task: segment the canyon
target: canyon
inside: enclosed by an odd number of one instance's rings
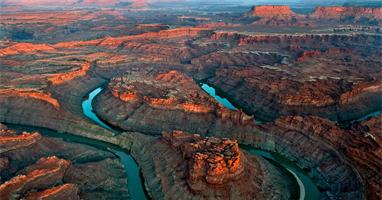
[[[0,154],[1,192],[5,199],[28,199],[61,197],[65,199],[137,199],[127,185],[132,182],[127,176],[131,169],[122,163],[123,151],[129,152],[139,167],[141,179],[137,176],[141,198],[162,199],[194,198],[201,199],[304,199],[299,179],[279,163],[244,150],[241,145],[247,145],[283,155],[307,173],[319,191],[316,199],[382,199],[381,186],[381,100],[382,92],[380,76],[381,56],[381,8],[347,7],[318,7],[311,13],[297,13],[298,9],[287,6],[267,6],[237,7],[209,5],[202,7],[181,2],[174,9],[151,1],[86,1],[79,1],[26,1],[5,1],[0,14],[0,110]],[[10,127],[22,125],[50,129],[63,137],[68,134],[87,138],[95,143],[100,141],[115,145],[119,150],[101,148],[44,136],[36,131],[21,131]],[[229,109],[203,89],[204,83],[215,89],[217,95],[228,99],[232,105]],[[81,104],[89,98],[87,109]],[[88,95],[97,90],[97,96]],[[371,117],[362,118],[373,113]]]
[[[1,183],[0,190],[2,194],[2,198],[9,199],[16,199],[23,198],[27,199],[42,198],[51,198],[58,197],[62,199],[80,199],[84,198],[88,199],[97,198],[101,196],[109,198],[121,197],[125,198],[129,197],[128,191],[126,187],[127,183],[127,179],[122,166],[115,155],[109,152],[101,151],[89,146],[66,142],[61,139],[44,137],[37,132],[28,133],[28,132],[9,129],[3,124],[0,131],[1,136],[0,140],[2,145],[1,154]]]
[[[152,138],[145,141],[142,146],[134,145],[132,148],[132,154],[140,158],[136,161],[143,166],[142,170],[145,177],[148,177],[147,182],[150,189],[149,195],[154,199],[197,198],[229,199],[233,198],[248,199],[255,197],[262,199],[274,198],[277,199],[286,199],[293,198],[293,183],[282,169],[272,165],[265,159],[249,153],[245,153],[239,149],[237,142],[225,138],[207,137],[203,138],[198,135],[193,135],[186,132],[176,131],[162,132],[162,139]],[[153,155],[158,153],[165,158],[163,159]]]

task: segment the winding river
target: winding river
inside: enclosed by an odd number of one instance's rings
[[[124,165],[128,180],[128,188],[130,196],[133,200],[146,200],[150,198],[145,193],[143,182],[139,169],[135,161],[131,156],[128,151],[118,146],[104,142],[83,137],[69,134],[58,133],[57,131],[44,128],[38,128],[30,126],[25,126],[9,124],[5,124],[10,128],[26,131],[28,132],[39,131],[42,136],[61,138],[66,141],[74,142],[92,146],[102,150],[109,150],[118,155],[120,162]],[[277,153],[265,151],[251,146],[240,145],[240,147],[253,153],[275,161],[287,169],[296,179],[300,187],[300,200],[306,199],[313,200],[318,199],[319,193],[317,188],[305,172],[293,162]],[[83,112],[86,116],[92,119],[99,124],[104,127],[111,130],[112,128],[107,125],[98,118],[94,112],[91,103],[95,96],[103,90],[102,87],[98,87],[90,93],[88,99],[84,100],[82,104]],[[237,109],[226,99],[215,94],[215,89],[205,84],[200,86],[208,93],[219,101],[228,108],[233,109]],[[260,121],[256,121],[254,122],[261,123]]]
[[[121,148],[121,147],[104,142],[83,137],[69,134],[58,133],[57,131],[44,128],[38,128],[30,126],[15,125],[11,124],[5,124],[10,128],[31,132],[37,130],[44,136],[61,138],[66,141],[75,142],[92,146],[102,150],[109,150],[118,155],[120,162],[124,165],[128,180],[128,186],[130,197],[134,200],[146,200],[150,198],[145,192],[142,179],[139,168],[136,163],[127,150]],[[300,200],[318,200],[320,192],[304,170],[297,166],[297,164],[283,156],[275,152],[265,151],[259,148],[251,147],[253,146],[240,145],[240,148],[274,161],[286,168],[295,178],[300,188]],[[112,128],[100,120],[95,114],[91,104],[96,95],[100,93],[103,89],[102,87],[98,87],[90,93],[88,99],[84,100],[82,104],[83,112],[86,116],[92,119],[105,128],[112,130]],[[231,109],[238,109],[230,103],[226,98],[218,96],[215,92],[215,89],[205,84],[200,84],[200,87],[212,96],[224,106]],[[381,110],[370,114],[364,117],[353,121],[362,121],[368,117],[380,114]],[[257,120],[253,120],[257,123],[264,123]]]
[[[65,141],[74,142],[89,145],[101,150],[111,151],[118,156],[120,161],[124,166],[127,175],[128,181],[127,187],[128,187],[130,198],[133,200],[147,200],[151,198],[145,194],[143,183],[139,168],[135,161],[132,157],[127,150],[121,148],[121,147],[109,143],[70,134],[59,133],[53,129],[40,128],[29,126],[9,124],[4,124],[9,128],[30,132],[37,131],[43,136],[48,137],[62,138]],[[102,91],[101,86],[90,93],[88,99],[84,100],[82,104],[83,111],[85,115],[92,119],[102,126],[106,128],[111,130],[112,128],[107,125],[100,120],[95,114],[91,105],[92,101],[97,94]]]
[[[264,157],[272,160],[278,163],[284,167],[295,177],[298,184],[300,188],[300,200],[318,200],[320,193],[316,186],[305,171],[300,168],[297,164],[283,156],[275,152],[266,151],[261,149],[246,145],[240,145],[240,148],[244,149],[253,153]],[[222,103],[222,105],[228,108],[233,110],[238,109],[230,102],[225,98],[217,95],[214,88],[204,83],[199,86],[218,101]],[[257,123],[264,123],[257,120],[253,120]]]
[[[317,188],[307,174],[307,173],[300,168],[293,162],[277,153],[265,151],[251,146],[240,145],[241,148],[249,151],[253,153],[275,161],[284,167],[295,177],[298,184],[300,188],[300,200],[317,200],[320,193]],[[129,170],[126,170],[128,177],[128,188],[132,198],[135,199],[148,199],[144,195],[144,191],[141,183],[137,182],[141,180],[137,179],[139,172],[129,172]],[[91,103],[95,96],[101,92],[103,88],[99,87],[90,93],[88,99],[84,101],[82,105],[84,114],[100,124],[101,125],[109,129],[112,129],[100,120],[95,114],[92,107]],[[122,151],[111,148],[121,159],[121,163],[124,164],[126,169],[134,168],[138,168],[135,162],[130,155],[127,154]],[[219,101],[225,106],[231,109],[237,109],[226,99],[216,95],[214,89],[206,84],[203,84],[201,87],[208,93]],[[259,120],[254,122],[261,123]],[[136,188],[137,184],[141,187]],[[125,162],[131,160],[133,162]],[[128,159],[123,161],[123,158]],[[131,178],[135,177],[135,179]]]
[[[140,200],[149,199],[145,194],[142,180],[141,180],[139,168],[135,161],[129,153],[125,150],[121,148],[111,148],[107,148],[116,154],[117,154],[120,159],[120,162],[125,166],[125,170],[127,174],[128,180],[128,188],[130,196],[133,200]],[[100,120],[95,114],[91,104],[95,96],[100,93],[103,89],[102,87],[98,87],[98,88],[94,90],[90,93],[88,98],[82,104],[83,111],[86,116],[92,119],[102,126],[108,129],[112,130],[112,128],[107,125]]]

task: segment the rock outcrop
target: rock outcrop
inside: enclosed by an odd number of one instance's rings
[[[229,99],[237,105],[244,105],[242,109],[248,113],[270,121],[282,116],[297,115],[305,116],[310,115],[318,116],[336,121],[348,121],[362,117],[369,113],[380,109],[380,96],[381,92],[380,83],[377,79],[379,71],[377,66],[381,64],[377,56],[366,57],[359,54],[359,50],[354,43],[354,49],[344,48],[329,48],[333,45],[325,42],[320,45],[326,51],[318,50],[306,52],[301,52],[301,45],[308,46],[301,35],[300,40],[305,44],[297,42],[291,44],[300,46],[300,50],[294,50],[289,54],[295,58],[287,58],[282,55],[266,52],[236,53],[238,52],[213,53],[193,59],[191,63],[198,66],[202,73],[207,73],[215,78],[210,78],[207,82],[223,93]],[[277,48],[284,46],[284,49],[290,47],[291,40],[284,41],[286,37],[267,36],[262,39],[258,36],[249,36],[241,40],[239,35],[236,40],[244,44],[240,49],[252,48],[246,44],[250,37],[258,41],[252,43],[267,49],[264,44]],[[234,34],[228,34],[224,35],[235,38]],[[258,61],[247,59],[251,56]],[[337,44],[342,42],[332,40]],[[374,49],[376,44],[370,44]],[[361,110],[368,110],[365,112],[358,112]],[[345,71],[350,74],[341,73]],[[243,59],[236,59],[243,56]]]
[[[317,50],[308,52],[304,52],[299,56],[298,61],[302,61],[309,58],[313,58],[318,55],[331,54],[345,53],[346,54],[355,54],[353,53],[355,52],[350,49],[341,48],[337,48],[335,49],[330,49],[325,52],[321,52]]]
[[[173,129],[183,130],[193,133],[202,132],[204,133],[221,129],[212,122],[217,119],[228,122],[224,125],[219,125],[228,127],[230,123],[245,124],[254,119],[246,115],[241,111],[236,111],[230,110],[224,107],[200,88],[191,77],[176,71],[159,71],[148,68],[144,70],[129,72],[125,75],[112,78],[107,90],[101,92],[93,103],[93,107],[97,115],[111,124],[126,130],[134,130],[148,133],[161,134],[161,132]]]
[[[270,17],[274,18],[278,20],[290,20],[293,18],[302,19],[306,18],[302,15],[300,15],[295,13],[290,10],[289,6],[268,6],[264,5],[262,6],[252,6],[251,12],[250,10],[247,14],[247,15],[251,15],[256,16],[263,17],[267,18]]]
[[[344,22],[349,21],[352,23],[366,23],[375,25],[379,25],[381,24],[382,16],[382,8],[380,7],[376,8],[366,7],[319,7],[321,6],[317,7],[315,11],[309,15],[309,19],[320,20],[324,20],[329,21],[327,20],[336,21],[340,21]]]
[[[186,198],[211,199],[229,199],[233,198],[246,199],[250,199],[255,197],[260,199],[277,198],[284,199],[295,198],[299,191],[294,188],[296,183],[288,174],[285,170],[269,163],[267,160],[239,149],[237,142],[226,138],[207,137],[203,138],[198,135],[193,135],[185,132],[172,131],[168,132],[164,132],[162,139],[156,139],[152,138],[142,143],[144,146],[134,145],[131,151],[133,155],[137,157],[137,161],[142,167],[141,169],[146,182],[146,187],[150,196],[154,199],[176,199],[181,197]],[[162,157],[155,156],[158,152]]]
[[[382,193],[374,191],[381,191],[381,177],[380,170],[382,165],[380,161],[382,158],[381,154],[382,148],[382,141],[379,133],[381,132],[381,120],[382,114],[367,119],[367,120],[360,122],[355,122],[345,129],[341,129],[338,124],[325,119],[323,119],[316,117],[308,117],[304,118],[298,117],[283,117],[275,121],[275,125],[291,130],[298,131],[316,138],[318,138],[335,147],[349,164],[358,173],[361,178],[366,190],[365,193],[368,199],[378,199],[382,197]]]
[[[33,191],[29,193],[21,199],[32,200],[36,199],[47,200],[51,199],[62,200],[80,200],[80,198],[78,194],[80,193],[80,189],[79,188],[76,184],[69,183],[67,184],[59,185],[43,191],[37,192],[39,191]]]
[[[132,8],[145,8],[149,6],[142,0],[136,0],[135,2],[127,6],[127,7]]]
[[[119,10],[108,8],[97,11],[42,11],[1,14],[0,35],[4,38],[0,43],[1,54],[0,93],[0,122],[44,127],[111,143],[132,150],[145,178],[149,194],[158,199],[187,197],[202,198],[221,198],[230,197],[255,198],[251,194],[275,198],[289,198],[281,171],[260,158],[255,158],[240,150],[240,155],[225,159],[226,154],[237,155],[234,140],[239,144],[247,144],[278,152],[299,164],[323,191],[320,198],[365,199],[380,199],[380,164],[380,143],[378,118],[357,122],[345,128],[334,122],[313,115],[333,120],[345,121],[355,119],[380,109],[381,94],[380,69],[380,29],[373,26],[378,17],[371,13],[356,17],[332,17],[329,27],[282,27],[249,25],[258,17],[242,17],[235,14],[222,14],[206,17],[166,14],[148,15],[144,13],[122,12],[126,7]],[[11,180],[20,171],[35,164],[41,158],[55,157],[71,162],[59,184],[20,193],[19,197],[32,198],[58,194],[66,198],[78,198],[78,187],[81,191],[80,198],[89,199],[127,197],[124,170],[114,155],[75,144],[69,144],[57,139],[47,138],[35,133],[13,133],[4,131],[0,140],[2,146],[0,160],[1,184]],[[193,139],[175,148],[173,139],[161,139],[130,132],[107,130],[83,114],[81,105],[85,96],[95,89],[110,82],[110,86],[93,101],[95,111],[102,119],[122,129],[158,135],[174,130],[209,136],[209,140]],[[319,18],[306,19],[288,10],[275,7],[273,12],[263,13],[256,9],[262,17],[257,23],[280,25],[326,24]],[[241,110],[231,110],[224,107],[200,88],[192,78],[206,81],[229,99],[237,107],[273,123],[257,124]],[[226,141],[233,145],[226,153],[217,148],[211,148],[214,158],[205,158],[209,151],[202,141],[209,141],[221,144]],[[371,24],[367,26],[353,26],[353,22]],[[199,23],[218,22],[195,27]],[[81,1],[100,3],[109,3],[104,1]],[[276,191],[265,189],[275,186]],[[198,144],[205,149],[196,150]],[[254,166],[248,171],[246,165]],[[244,177],[254,181],[245,182]],[[217,136],[231,140],[213,138]]]
[[[123,165],[117,160],[116,156],[111,153],[98,150],[92,147],[78,144],[65,142],[61,139],[43,137],[37,132],[30,133],[11,130],[2,125],[2,130],[0,130],[0,138],[2,149],[1,154],[0,167],[1,181],[0,192],[5,199],[16,199],[20,198],[31,199],[39,198],[46,199],[58,198],[65,199],[92,199],[102,196],[112,199],[125,199],[129,197],[127,187],[127,179]]]
[[[2,198],[13,200],[14,199],[18,199],[18,197],[22,196],[32,189],[41,190],[61,183],[66,170],[71,164],[71,162],[55,157],[40,158],[35,164],[24,169],[20,171],[16,174],[17,176],[4,183],[0,186],[0,191],[2,194]]]
[[[314,45],[320,45],[333,42],[338,43],[349,42],[361,44],[372,44],[376,45],[380,41],[382,37],[380,35],[370,34],[361,34],[357,33],[351,34],[313,34],[291,35],[286,34],[274,35],[262,35],[250,36],[243,34],[237,33],[217,32],[211,36],[211,39],[225,39],[234,40],[238,43],[242,45],[249,44],[284,44],[291,45],[289,44],[297,45],[295,44]]]
[[[276,25],[283,26],[281,25],[302,26],[315,26],[315,25],[308,22],[305,15],[301,15],[293,12],[290,10],[289,6],[268,6],[262,5],[264,6],[253,6],[251,10],[247,13],[246,12],[245,16],[252,16],[261,17],[261,19],[253,22],[252,24],[263,24]]]

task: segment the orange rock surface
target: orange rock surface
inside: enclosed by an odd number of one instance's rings
[[[31,200],[39,199],[44,200],[54,199],[57,200],[80,200],[79,193],[81,192],[78,186],[75,184],[68,183],[68,184],[59,185],[43,191],[37,192],[38,191],[33,191],[29,193],[24,197],[22,199]]]
[[[358,175],[368,187],[365,187],[365,192],[367,196],[367,199],[379,199],[382,197],[381,188],[381,175],[380,170],[382,166],[381,161],[382,157],[381,150],[382,152],[381,125],[382,113],[360,122],[355,122],[345,129],[341,128],[337,123],[328,120],[313,116],[303,118],[299,116],[293,117],[289,116],[280,118],[275,121],[275,124],[281,127],[291,130],[299,131],[313,138],[319,138],[337,149],[346,160],[345,161],[357,171]]]
[[[79,70],[72,72],[59,74],[55,74],[58,76],[50,79],[49,80],[54,84],[59,84],[65,82],[74,78],[78,76],[85,75],[86,73],[89,69],[89,63],[85,63],[87,64],[82,65],[80,70]]]
[[[53,105],[58,109],[60,108],[60,106],[56,99],[51,98],[51,94],[45,94],[41,92],[22,92],[12,89],[2,89],[1,91],[0,89],[0,94],[4,94],[8,95],[10,94],[20,96],[25,96],[34,98],[43,100]]]
[[[231,140],[227,138],[205,137],[180,131],[163,131],[161,139],[151,139],[145,142],[143,147],[136,145],[131,150],[133,156],[138,157],[137,162],[142,168],[143,176],[147,177],[149,187],[155,191],[151,190],[148,193],[153,196],[160,196],[165,199],[176,199],[180,195],[184,198],[191,199],[195,198],[200,199],[252,199],[255,195],[257,199],[268,199],[276,195],[282,198],[289,199],[291,194],[288,184],[290,184],[290,179],[281,174],[279,170],[264,159],[240,150],[236,141]],[[162,156],[154,156],[158,154]],[[270,186],[273,190],[269,190]]]
[[[11,55],[15,55],[25,53],[37,53],[37,51],[51,52],[55,52],[58,50],[56,50],[49,45],[42,44],[40,45],[36,45],[28,43],[19,43],[17,44],[0,50],[0,57],[3,57]]]
[[[366,17],[378,19],[382,19],[382,9],[381,7],[377,8],[357,7],[341,7],[337,6],[333,7],[326,7],[318,6],[313,13],[309,15],[309,18],[315,19],[326,20],[339,20],[347,17],[352,16],[359,19],[361,17]]]
[[[177,71],[171,71],[167,73],[155,73],[151,76],[145,76],[141,73],[133,72],[134,73],[129,73],[124,76],[117,77],[112,79],[108,86],[109,90],[114,97],[119,98],[124,101],[142,101],[154,108],[175,110],[173,109],[180,109],[188,112],[201,113],[207,113],[212,111],[213,109],[203,104],[208,104],[203,98],[199,99],[192,94],[194,90],[199,89],[197,87],[191,78]],[[182,91],[186,92],[186,95],[179,93]],[[156,95],[150,91],[157,91]],[[188,103],[181,103],[185,101]]]
[[[185,159],[189,159],[189,181],[192,183],[196,183],[200,179],[204,180],[210,184],[222,184],[227,182],[228,180],[233,179],[244,171],[244,163],[242,160],[237,142],[226,138],[221,139],[213,137],[210,138],[206,137],[193,142],[184,144],[182,148],[183,155]]]
[[[33,165],[19,172],[17,176],[6,182],[0,186],[0,191],[2,195],[2,198],[9,199],[17,199],[14,198],[34,188],[38,189],[41,188],[46,188],[57,184],[61,182],[66,170],[71,164],[71,162],[55,157],[49,157],[47,158],[42,158]]]
[[[42,138],[40,134],[36,132],[31,134],[29,133],[24,133],[21,135],[15,135],[13,131],[7,130],[9,131],[4,130],[0,130],[0,144],[2,148],[0,149],[0,153],[6,152],[10,150],[17,149],[34,143]]]
[[[263,5],[265,6],[253,6],[251,10],[247,15],[260,16],[258,17],[271,18],[277,20],[290,20],[293,18],[292,17],[296,19],[297,20],[305,19],[307,17],[295,13],[290,10],[289,6],[269,6]]]
[[[100,195],[107,199],[113,199],[117,198],[126,199],[129,197],[126,185],[127,181],[125,170],[122,165],[112,153],[99,150],[95,148],[84,145],[78,143],[66,142],[60,138],[48,137],[43,137],[37,132],[28,133],[24,131],[9,129],[4,125],[0,124],[0,157],[1,187],[0,185],[1,199],[41,199],[52,200],[82,199],[84,198],[97,199]],[[73,178],[73,173],[77,175]],[[117,178],[114,174],[118,174]]]
[[[142,0],[136,0],[135,2],[127,6],[127,7],[132,8],[141,8],[148,7],[148,5]]]
[[[246,12],[245,16],[254,16],[261,17],[261,19],[256,21],[252,22],[252,24],[265,24],[283,26],[287,25],[290,26],[316,26],[305,20],[306,16],[298,14],[295,13],[290,10],[289,6],[267,6],[263,5],[265,6],[253,6],[251,10],[247,14]]]

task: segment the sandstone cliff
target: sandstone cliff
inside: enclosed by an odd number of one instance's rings
[[[112,153],[101,151],[91,147],[79,144],[65,142],[61,139],[43,137],[37,132],[30,133],[12,130],[2,125],[0,132],[0,142],[2,147],[0,165],[1,182],[0,191],[3,198],[10,199],[17,199],[22,197],[26,199],[42,198],[51,199],[56,196],[62,199],[94,199],[100,195],[109,198],[125,199],[129,197],[126,187],[127,181],[126,175],[123,166]],[[119,174],[117,177],[113,174]]]
[[[148,133],[159,134],[163,131],[174,129],[182,130],[194,133],[204,133],[219,130],[223,127],[228,127],[231,123],[246,124],[254,118],[246,115],[241,111],[235,111],[227,109],[206,93],[189,77],[176,71],[159,71],[148,68],[142,71],[134,72],[130,72],[125,75],[111,79],[108,89],[102,92],[93,103],[96,114],[109,123],[126,130],[135,130]],[[217,119],[225,125],[216,125],[212,122]]]
[[[247,13],[246,12],[245,16],[252,16],[261,17],[261,19],[253,22],[252,24],[265,24],[283,26],[283,25],[300,26],[316,26],[310,22],[308,22],[305,15],[301,15],[293,12],[290,10],[289,6],[253,6],[251,10]]]
[[[357,23],[366,23],[375,25],[379,25],[381,23],[382,17],[382,8],[380,7],[376,8],[364,7],[317,7],[315,11],[309,15],[309,19],[320,20],[326,20],[337,21]]]
[[[262,158],[243,151],[239,149],[236,142],[226,138],[207,137],[203,138],[197,135],[193,135],[183,132],[174,131],[170,132],[164,132],[162,139],[150,138],[146,139],[146,141],[137,139],[141,145],[137,144],[133,145],[131,152],[137,159],[137,163],[142,167],[141,169],[146,182],[146,186],[150,196],[154,199],[168,199],[187,198],[210,199],[229,199],[233,198],[246,199],[250,199],[255,196],[260,199],[277,198],[291,198],[291,195],[295,195],[293,179],[287,176],[283,170],[271,164]],[[156,156],[159,153],[160,157]]]
[[[149,6],[142,0],[136,0],[135,2],[127,6],[127,7],[132,8],[144,8]]]

